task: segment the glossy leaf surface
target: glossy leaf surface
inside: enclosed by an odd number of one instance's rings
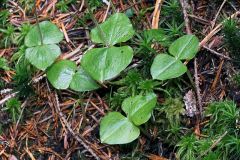
[[[186,35],[179,38],[170,45],[169,49],[169,53],[173,55],[176,59],[184,60],[186,59],[190,60],[191,59],[195,56],[199,49],[199,42],[198,38],[194,35]]]
[[[56,25],[48,21],[42,21],[44,22],[40,22],[39,25],[41,32],[43,40],[43,44],[55,44],[60,42],[63,38],[63,34],[58,28]],[[26,36],[25,39],[25,45],[28,47],[32,47],[41,45],[41,40],[39,32],[38,27],[36,24],[29,32]]]
[[[169,55],[165,54],[160,54],[156,56],[151,67],[151,74],[153,78],[153,79],[164,80],[170,79],[178,77],[182,75],[187,71],[187,67],[179,60]]]
[[[71,61],[67,60],[64,60],[57,62],[50,67],[47,71],[47,77],[51,84],[57,89],[67,89],[69,86],[72,80],[75,73],[75,71],[77,67],[75,63]]]
[[[136,96],[128,98],[123,101],[122,107],[123,111],[127,114],[129,119],[137,126],[142,124],[146,122],[150,119],[152,110],[153,110],[156,105],[157,99],[156,95],[153,93],[148,93],[148,94],[143,96],[141,95]]]
[[[91,38],[93,42],[98,43],[106,44],[107,45],[112,46],[116,44],[121,42],[125,42],[131,38],[133,36],[134,32],[133,27],[129,19],[125,14],[121,13],[116,13],[109,18],[103,23],[99,25],[99,28],[97,27],[91,30]],[[101,28],[102,32],[102,34],[100,30],[98,29]]]
[[[121,47],[100,48],[98,48],[89,50],[83,57],[81,61],[81,64],[84,70],[94,79],[101,82],[111,79],[115,77],[122,71],[131,63],[133,56],[133,52],[132,48],[127,46],[126,46]]]
[[[61,52],[60,48],[56,45],[54,44],[50,44],[52,45],[42,45],[34,47],[28,48],[26,49],[25,53],[26,57],[32,65],[33,65],[37,68],[44,71],[46,68],[50,66],[61,53]]]
[[[122,144],[129,143],[133,141],[138,138],[139,134],[140,134],[140,130],[130,122],[128,118],[125,117],[121,114],[117,112],[112,112],[108,114],[101,120],[100,127],[100,138],[102,143],[113,144]]]
[[[85,71],[81,68],[74,74],[74,75],[70,85],[70,88],[76,91],[77,91],[81,92],[94,90],[100,87]]]

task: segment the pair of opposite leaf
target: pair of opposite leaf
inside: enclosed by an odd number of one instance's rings
[[[61,53],[60,47],[57,45],[63,38],[63,33],[59,30],[57,26],[52,23],[48,21],[44,21],[38,24],[40,26],[36,26],[31,29],[25,38],[25,45],[28,47],[25,52],[25,55],[29,62],[37,68],[44,71],[46,70],[48,79],[55,88],[60,89],[65,89],[69,87],[74,90],[79,91],[86,91],[95,89],[100,86],[80,67],[76,73],[77,67],[74,62],[67,60],[62,60],[54,63]]]
[[[156,56],[151,67],[151,74],[153,78],[153,79],[164,80],[175,78],[180,76],[186,72],[187,71],[187,67],[180,61],[183,60],[189,60],[195,57],[199,49],[199,42],[198,38],[194,35],[186,35],[179,38],[171,44],[169,48],[169,53],[173,56],[171,56],[167,54],[160,54]]]
[[[133,56],[133,52],[132,48],[128,46],[116,47],[112,46],[118,43],[127,41],[133,36],[134,32],[131,22],[125,14],[121,13],[116,13],[103,23],[91,31],[91,38],[93,42],[103,44],[109,47],[90,49],[83,57],[81,61],[81,68],[76,72],[77,67],[75,63],[67,60],[59,61],[55,63],[54,62],[61,53],[60,48],[56,44],[62,40],[63,36],[62,32],[55,25],[50,22],[46,21],[39,23],[40,33],[36,25],[28,34],[25,39],[25,45],[28,47],[26,51],[26,57],[30,62],[33,65],[37,68],[43,71],[47,69],[47,77],[53,86],[58,89],[65,89],[69,87],[74,90],[79,91],[90,91],[99,88],[99,85],[94,81],[104,82],[104,81],[115,77],[131,63]],[[40,34],[42,34],[43,41],[41,43],[41,38]],[[100,32],[104,33],[103,38]],[[102,31],[98,31],[100,27]]]
[[[138,126],[145,123],[150,119],[152,111],[156,105],[157,99],[156,95],[153,93],[148,93],[146,96],[140,95],[128,98],[123,101],[122,105],[122,109],[128,117],[123,116],[121,113],[117,112],[111,112],[104,117],[101,121],[100,126],[100,138],[102,143],[113,144],[123,144],[131,142],[137,138],[138,138],[139,134],[140,134],[140,130]]]

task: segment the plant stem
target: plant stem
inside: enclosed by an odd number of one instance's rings
[[[35,0],[34,8],[35,12],[35,16],[37,24],[38,31],[40,36],[41,44],[42,46],[43,44],[43,38],[42,33],[40,27],[38,17],[36,3],[38,2]]]
[[[85,3],[88,10],[90,14],[91,18],[96,26],[100,34],[100,36],[104,42],[107,47],[109,47],[109,44],[107,43],[106,36],[102,29],[99,25],[99,24],[94,16],[93,12],[92,12],[88,2],[88,0],[86,0],[86,3]]]

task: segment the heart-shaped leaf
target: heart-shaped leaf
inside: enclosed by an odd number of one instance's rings
[[[139,128],[138,128],[131,123],[128,118],[125,117],[121,114],[117,112],[111,112],[102,119],[100,125],[100,138],[102,143],[113,144],[125,144],[131,142],[136,139],[139,136],[140,132]]]
[[[99,27],[97,27],[91,30],[91,38],[93,42],[97,43],[101,43],[103,44],[112,46],[116,44],[121,42],[125,42],[131,38],[133,36],[134,32],[132,25],[129,19],[125,14],[121,13],[116,13],[109,18],[103,23],[99,25]],[[102,30],[103,33],[101,33],[101,31]],[[100,29],[98,28],[101,28],[101,30]]]
[[[169,55],[165,54],[160,54],[156,56],[151,67],[151,74],[153,78],[153,79],[164,80],[175,78],[180,76],[186,72],[187,71],[187,67],[179,60]]]
[[[75,73],[75,71],[77,67],[75,63],[71,61],[67,60],[61,60],[63,61],[59,61],[52,65],[47,71],[47,77],[51,84],[57,89],[67,89],[69,86],[72,80]]]
[[[39,28],[40,28],[43,40],[43,44],[55,44],[60,42],[63,38],[63,33],[59,30],[57,26],[52,23],[48,21],[44,21],[39,23]],[[37,24],[29,31],[30,32],[26,35],[25,40],[25,45],[28,47],[32,47],[41,45],[41,39]]]
[[[186,35],[179,38],[170,45],[169,49],[169,53],[173,55],[176,59],[180,59],[182,60],[186,59],[190,60],[191,59],[195,56],[199,49],[199,42],[198,38],[194,35]]]
[[[55,60],[61,53],[61,52],[60,48],[56,45],[54,44],[50,44],[52,45],[42,45],[34,47],[28,48],[26,49],[25,54],[26,57],[32,65],[33,65],[37,68],[41,70],[44,70],[52,64]]]
[[[44,21],[40,23],[39,24],[39,29],[37,25],[32,28],[26,36],[25,39],[25,45],[30,48],[27,48],[25,53],[27,58],[32,65],[41,70],[44,70],[52,64],[60,54],[61,52],[60,48],[55,44],[58,43],[63,39],[63,33],[59,30],[57,26],[48,21]],[[42,35],[43,44],[42,45],[40,33]],[[39,31],[40,28],[40,32]]]
[[[76,91],[77,91],[81,92],[94,90],[100,87],[99,86],[84,70],[81,67],[76,74],[75,72],[75,75],[74,75],[70,85],[70,88]]]
[[[132,60],[133,56],[133,51],[131,47],[127,46],[126,46],[121,47],[100,48],[98,48],[89,50],[83,57],[81,61],[81,64],[85,71],[89,73],[91,77],[96,80],[102,82],[106,80],[114,78],[116,76],[130,64]]]
[[[150,119],[152,110],[156,106],[157,98],[155,94],[153,93],[148,93],[148,94],[144,96],[140,95],[128,98],[123,101],[122,107],[123,111],[127,114],[129,119],[136,125],[140,125],[146,122]]]

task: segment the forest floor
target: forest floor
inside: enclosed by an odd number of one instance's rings
[[[1,0],[0,7],[0,159],[5,160],[25,159],[38,160],[98,159],[144,159],[156,160],[175,159],[191,160],[198,159],[240,159],[239,111],[240,95],[240,76],[239,72],[240,44],[240,31],[239,26],[240,0],[156,0],[112,0],[112,5],[99,0],[35,0]],[[133,60],[126,70],[116,77],[102,84],[101,88],[87,92],[77,92],[69,89],[57,90],[49,82],[44,72],[36,69],[28,62],[22,59],[25,53],[24,39],[29,31],[37,22],[36,15],[40,21],[51,21],[63,32],[64,38],[59,44],[61,51],[60,59],[67,59],[79,64],[79,60],[88,49],[97,46],[91,41],[90,32],[96,25],[94,18],[100,25],[116,12],[124,13],[129,17],[135,31],[133,38],[124,43],[133,48],[134,54]],[[134,94],[141,94],[145,88],[153,90],[157,97],[157,104],[149,121],[141,126],[141,134],[136,140],[128,144],[112,145],[101,143],[99,132],[101,119],[111,111],[121,111],[121,105],[124,99]],[[187,34],[194,34],[200,40],[200,48],[195,58],[184,62],[188,69],[187,73],[180,77],[164,81],[152,80],[149,70],[154,56],[167,51],[167,47],[176,39]],[[168,42],[164,43],[150,41],[143,31],[152,29],[159,29],[169,38]],[[91,17],[92,11],[95,18]]]

